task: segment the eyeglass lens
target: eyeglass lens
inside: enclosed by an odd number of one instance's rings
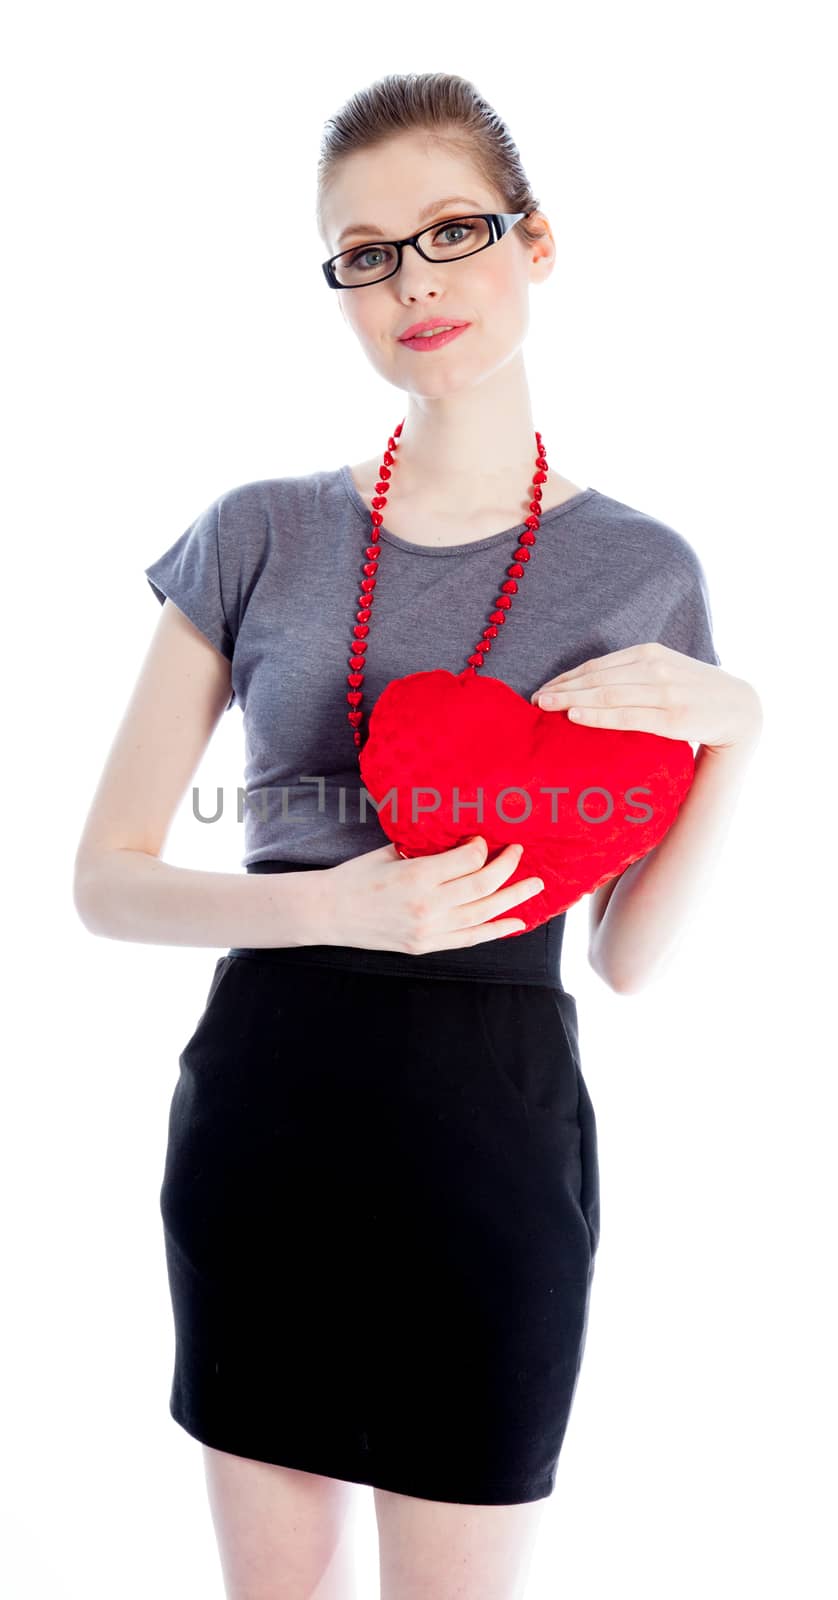
[[[456,259],[486,246],[490,238],[490,227],[484,217],[468,217],[447,220],[422,234],[420,242],[424,254],[432,260]],[[397,250],[390,244],[371,243],[355,246],[341,254],[332,264],[339,284],[349,286],[375,281],[392,273],[397,264]]]

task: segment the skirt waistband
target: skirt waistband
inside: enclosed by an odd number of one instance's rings
[[[329,944],[268,947],[232,947],[229,955],[271,961],[284,966],[315,965],[385,975],[481,980],[485,982],[540,985],[564,992],[560,971],[561,955],[566,912],[531,930],[469,947],[444,950],[413,956],[400,952]],[[323,863],[293,862],[270,859],[253,862],[245,866],[248,874],[314,870],[324,870]]]

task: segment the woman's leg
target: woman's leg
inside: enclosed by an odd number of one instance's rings
[[[233,1455],[203,1445],[208,1494],[228,1600],[356,1600],[355,1577],[351,1540],[354,1485],[348,1482]]]
[[[546,1499],[509,1505],[482,1505],[435,1501],[374,1489],[379,1538],[381,1600],[521,1600]]]

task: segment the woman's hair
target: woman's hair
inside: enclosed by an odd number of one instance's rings
[[[438,72],[434,73],[388,74],[356,93],[325,123],[317,170],[317,227],[325,241],[321,207],[341,159],[355,152],[376,147],[391,137],[418,130],[471,161],[487,185],[503,198],[499,210],[530,213],[539,209],[513,138],[504,122],[471,82],[460,76]],[[512,232],[519,233],[526,248],[545,235],[544,227],[536,229],[524,218]]]

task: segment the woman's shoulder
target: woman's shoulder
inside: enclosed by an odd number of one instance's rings
[[[264,477],[241,482],[222,491],[217,498],[219,504],[229,511],[271,504],[278,500],[292,499],[296,496],[311,496],[336,481],[339,476],[340,468],[322,468],[303,473]]]
[[[700,566],[700,561],[695,547],[688,536],[659,515],[639,508],[597,489],[592,500],[585,504],[586,520],[595,522],[609,540],[609,549],[618,556],[622,548],[628,557],[640,559],[644,564],[673,563],[688,567]]]

